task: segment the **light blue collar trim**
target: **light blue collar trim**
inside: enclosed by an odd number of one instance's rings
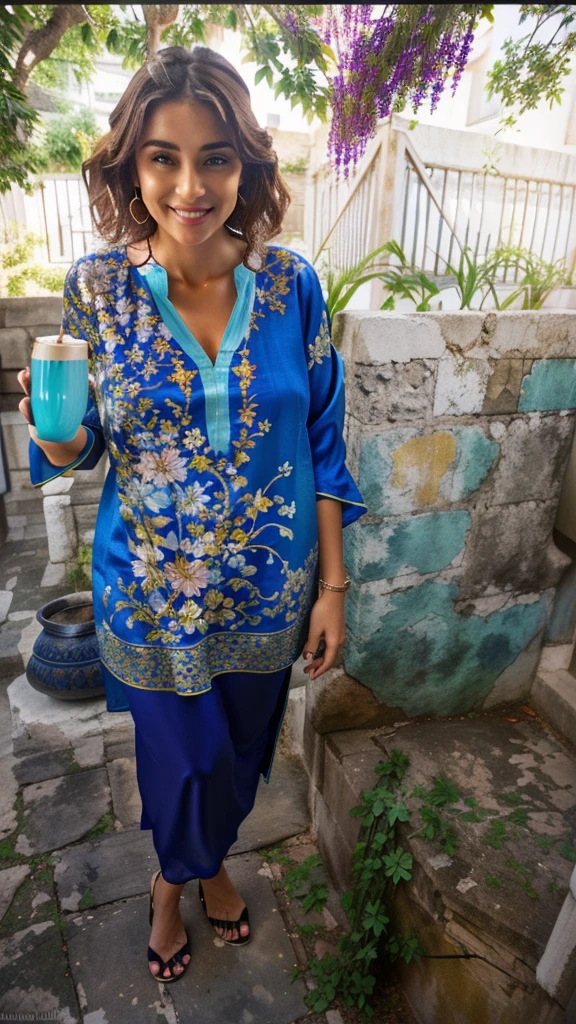
[[[205,394],[208,441],[216,452],[226,452],[230,443],[230,427],[228,381],[230,364],[234,353],[248,334],[255,298],[256,274],[241,264],[233,268],[237,294],[236,301],[222,339],[216,359],[215,365],[178,313],[168,297],[168,276],[164,267],[154,263],[137,269],[148,285],[161,316],[179,347],[195,362],[199,369]]]

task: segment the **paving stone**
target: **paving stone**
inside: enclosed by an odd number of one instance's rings
[[[63,700],[41,693],[30,685],[24,672],[10,684],[7,690],[11,711],[13,727],[13,747],[15,755],[46,752],[50,750],[61,750],[67,743],[75,747],[86,737],[103,733],[101,716],[105,713],[105,702],[103,698],[91,698],[80,700]],[[19,644],[20,654],[27,642]],[[118,715],[108,715],[109,719],[122,717]]]
[[[22,882],[30,872],[30,867],[26,864],[20,864],[0,871],[0,921],[1,921],[9,907],[16,891]]]
[[[59,751],[47,751],[16,759],[12,768],[13,773],[19,785],[23,785],[42,781],[49,779],[61,777],[71,771],[70,747],[66,747]]]
[[[172,1019],[166,1012],[167,1020],[200,1021],[204,1024],[227,1024],[246,1021],[252,1024],[289,1024],[308,1013],[303,999],[307,989],[301,979],[289,983],[295,956],[271,887],[267,879],[259,875],[260,858],[253,853],[226,859],[228,873],[250,908],[252,937],[249,950],[228,947],[215,933],[206,918],[197,895],[197,885],[186,886],[182,903],[182,915],[192,941],[192,958],[185,978],[168,992],[176,1012]],[[82,993],[84,1019],[124,1023],[133,1019],[140,1024],[158,1020],[158,1002],[163,990],[149,972],[145,955],[146,938],[149,934],[147,896],[111,907],[102,907],[74,917],[69,922],[68,946],[75,984]]]
[[[152,840],[152,830],[133,829],[120,832],[111,832],[101,837],[81,843],[64,850],[60,849],[53,852],[56,863],[54,877],[62,910],[67,913],[76,912],[82,898],[90,899],[90,907],[96,907],[119,900],[141,895],[149,891],[152,874],[159,866]]]
[[[41,587],[58,586],[65,583],[65,563],[54,563],[48,562],[45,569],[40,585]]]
[[[275,843],[306,830],[309,824],[310,818],[308,807],[308,775],[301,762],[297,759],[286,756],[281,757],[277,751],[272,768],[269,785],[260,779],[255,804],[251,814],[242,822],[238,831],[238,838],[229,850],[230,854],[235,854]]]
[[[121,823],[124,828],[135,826],[139,827],[141,818],[142,806],[136,778],[136,762],[134,757],[116,758],[108,763],[108,772],[112,794],[112,800],[115,817]]]
[[[60,1021],[64,1024],[80,1024],[77,1000],[71,976],[66,977],[67,963],[59,929],[53,921],[47,920],[29,926],[0,942],[0,1013],[13,1021],[51,1019]]]
[[[0,623],[5,622],[14,596],[11,589],[4,590],[0,590]]]
[[[24,824],[15,847],[16,851],[26,856],[54,849],[76,841],[92,829],[109,809],[110,792],[105,768],[76,772],[58,779],[52,779],[24,786],[22,793],[24,804]]]

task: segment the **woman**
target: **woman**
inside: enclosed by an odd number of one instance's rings
[[[268,131],[259,127],[251,109],[249,90],[229,62],[207,47],[162,49],[135,74],[111,116],[109,129],[83,167],[94,223],[107,246],[75,261],[65,281],[63,330],[88,342],[92,386],[86,415],[73,443],[41,442],[32,426],[28,397],[19,404],[29,423],[31,480],[36,487],[72,468],[92,469],[106,450],[111,459],[97,518],[92,559],[94,610],[109,712],[130,710],[134,720],[138,786],[142,801],[141,828],[151,829],[161,868],[152,879],[149,969],[162,983],[180,977],[191,957],[178,903],[185,882],[197,877],[204,909],[223,940],[240,945],[249,939],[248,911],[222,863],[254,801],[260,773],[267,783],[288,697],[291,666],[304,650],[310,679],[330,669],[345,638],[344,601],[349,583],[342,560],[342,529],[367,511],[345,463],[343,362],[330,340],[328,314],[316,273],[308,260],[289,249],[265,243],[279,233],[289,200]],[[29,395],[28,368],[18,378]]]

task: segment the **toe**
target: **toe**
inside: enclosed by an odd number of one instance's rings
[[[160,967],[160,965],[155,961],[154,961],[150,963],[150,970],[155,976],[159,973]]]
[[[241,936],[245,936],[249,934],[249,925],[245,923],[244,922],[241,926]]]

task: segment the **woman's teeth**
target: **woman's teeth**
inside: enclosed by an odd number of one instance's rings
[[[210,211],[209,209],[201,211],[195,212],[188,212],[171,208],[177,215],[183,219],[188,220],[197,220],[207,215]]]

